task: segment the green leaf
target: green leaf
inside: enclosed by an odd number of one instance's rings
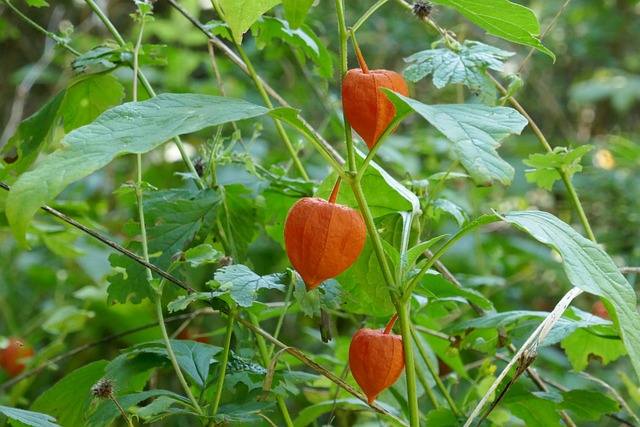
[[[606,298],[614,310],[612,318],[619,331],[637,375],[640,379],[640,316],[636,308],[636,295],[634,290],[625,278],[619,271],[612,259],[595,243],[583,237],[569,226],[547,212],[529,211],[527,212],[513,212],[503,215],[503,219],[528,233],[537,240],[553,248],[560,253],[563,259],[563,266],[570,281],[573,285],[587,292]]]
[[[428,249],[434,244],[447,237],[447,235],[441,235],[424,242],[422,242],[411,248],[402,256],[403,262],[407,269],[412,269],[417,259]]]
[[[430,209],[432,209],[432,216],[436,221],[440,219],[442,213],[447,214],[455,220],[459,227],[462,227],[470,221],[465,211],[458,205],[451,201],[447,199],[442,198],[438,198],[431,203]]]
[[[454,300],[459,301],[465,304],[469,302],[473,303],[485,310],[490,312],[494,310],[492,302],[479,292],[469,288],[459,287],[447,281],[437,272],[429,270],[421,280],[421,285],[415,290],[420,292],[421,288],[425,290],[437,300]],[[489,312],[486,316],[482,318],[493,316]]]
[[[47,7],[50,5],[44,0],[25,0],[27,4],[31,7],[37,7],[35,8],[43,7]]]
[[[293,423],[294,427],[302,427],[311,425],[325,414],[327,414],[335,410],[336,405],[348,411],[360,411],[365,410],[369,406],[360,400],[355,398],[346,399],[328,400],[312,405],[307,406],[299,412],[297,417]],[[393,426],[400,426],[404,424],[398,424],[398,420],[388,416],[378,415],[380,419],[385,421],[384,425]],[[383,404],[381,404],[393,414],[397,414],[398,410]]]
[[[572,417],[588,420],[598,420],[603,415],[617,412],[620,408],[619,404],[616,401],[601,393],[596,391],[575,389],[559,393],[563,396],[562,409],[573,411]]]
[[[51,142],[53,130],[58,121],[60,107],[65,96],[66,90],[61,90],[55,97],[50,100],[34,114],[21,122],[15,134],[10,138],[5,146],[0,153],[0,177],[4,177],[8,173],[12,175],[20,175],[25,171],[34,163],[45,146]],[[6,168],[3,172],[2,166]]]
[[[505,107],[492,107],[480,105],[438,105],[430,106],[388,90],[383,89],[388,95],[390,100],[403,108],[409,107],[421,115],[449,139],[454,145],[454,150],[462,163],[477,185],[491,185],[495,179],[505,185],[509,185],[513,179],[514,171],[512,167],[498,155],[496,150],[500,145],[500,141],[511,134],[519,134],[528,122],[517,110]]]
[[[327,310],[335,310],[340,308],[342,302],[341,295],[341,288],[339,283],[333,279],[328,279],[316,288],[316,291],[307,292],[305,284],[302,280],[297,280],[295,289],[293,295],[305,315],[311,317],[318,314],[321,308]]]
[[[60,425],[55,423],[56,419],[47,414],[40,413],[21,409],[8,407],[4,406],[0,406],[0,413],[8,417],[9,419],[18,421],[26,425],[36,427],[60,427]]]
[[[219,0],[222,9],[225,15],[225,19],[231,31],[234,38],[238,43],[242,42],[243,35],[263,14],[283,0]]]
[[[522,161],[526,165],[534,168],[525,171],[525,175],[528,182],[535,182],[538,187],[551,191],[553,184],[562,178],[558,170],[565,170],[571,178],[576,173],[582,170],[580,163],[581,159],[586,153],[595,147],[591,145],[585,145],[571,150],[564,147],[555,147],[553,152],[544,154],[535,153],[530,155],[528,159]]]
[[[320,76],[326,79],[330,78],[333,73],[332,61],[329,53],[320,39],[314,33],[310,28],[304,25],[298,29],[293,29],[289,26],[289,22],[274,18],[266,17],[262,17],[253,27],[256,34],[256,42],[260,50],[271,45],[273,38],[280,38],[291,46],[294,53],[298,55],[303,63],[305,56],[311,59],[317,67],[316,70]]]
[[[191,241],[203,222],[217,215],[220,204],[220,196],[213,190],[188,190],[178,189],[173,190],[150,192],[143,192],[146,224],[154,224],[147,228],[148,248],[150,254],[160,253],[159,257],[153,259],[154,264],[160,268],[167,269],[171,264],[172,259],[176,253],[180,252],[187,243]],[[138,303],[145,298],[152,297],[152,290],[147,279],[145,268],[125,255],[119,254],[113,254],[109,257],[112,267],[118,273],[107,277],[110,284],[108,291],[110,300],[123,303],[129,300],[134,303]],[[133,242],[128,249],[138,249],[139,242]],[[132,240],[138,232],[137,226],[131,236]]]
[[[599,336],[585,329],[578,329],[562,341],[561,345],[565,352],[575,372],[583,371],[591,360],[598,360],[603,366],[626,354],[625,346],[623,342],[616,338]]]
[[[145,153],[159,146],[173,137],[223,123],[257,116],[266,113],[267,109],[241,100],[197,94],[163,94],[146,101],[127,103],[108,110],[91,124],[72,131],[62,140],[64,148],[53,153],[41,162],[36,169],[22,175],[14,185],[7,199],[7,217],[17,239],[23,246],[27,247],[25,235],[29,222],[39,207],[55,197],[67,186],[108,164],[116,156],[128,153]]]
[[[555,400],[560,398],[551,393],[532,393],[526,390],[522,384],[517,382],[512,387],[507,393],[503,402],[514,415],[524,421],[527,427],[539,427],[562,426],[560,422],[561,418],[557,410],[559,405]]]
[[[168,308],[169,312],[173,312],[180,311],[185,309],[192,303],[196,301],[209,301],[212,297],[211,292],[198,292],[187,295],[181,295],[179,296],[168,304]]]
[[[68,86],[64,99],[60,108],[63,117],[64,129],[67,133],[75,129],[93,122],[97,117],[109,108],[119,104],[124,97],[124,88],[115,77],[110,74],[88,74],[81,75],[73,79]]]
[[[184,258],[185,262],[189,263],[191,267],[195,268],[200,266],[217,262],[221,256],[225,255],[215,249],[209,244],[202,244],[195,247],[188,249],[184,254]]]
[[[284,0],[282,1],[285,13],[285,18],[289,23],[291,27],[295,29],[300,27],[304,21],[307,15],[310,8],[314,2],[314,0]]]
[[[258,292],[262,289],[276,289],[284,292],[285,286],[280,282],[283,278],[283,274],[273,274],[265,276],[259,276],[244,265],[237,264],[221,268],[215,274],[213,279],[221,285],[210,294],[214,297],[220,294],[228,293],[237,304],[242,307],[249,307],[257,300]]]
[[[80,309],[71,305],[65,305],[54,308],[55,309],[42,325],[42,329],[47,332],[53,334],[65,334],[81,330],[87,322],[94,317],[95,313],[91,311]]]
[[[485,0],[481,2],[474,0],[435,0],[436,3],[455,8],[462,14],[477,25],[486,30],[490,34],[516,43],[534,47],[550,56],[555,60],[555,55],[543,45],[536,37],[540,32],[540,27],[536,16],[530,9],[506,0]]]
[[[447,47],[422,51],[405,58],[405,62],[413,62],[414,64],[408,66],[404,73],[405,77],[412,82],[416,82],[433,73],[433,83],[438,88],[442,88],[448,84],[464,84],[474,91],[479,91],[484,103],[492,103],[496,97],[496,88],[491,78],[487,75],[486,70],[491,69],[499,72],[503,71],[503,62],[514,54],[479,42],[467,40],[460,46],[459,50],[455,51]]]
[[[33,403],[30,408],[32,410],[46,413],[55,417],[62,426],[76,426],[84,425],[84,414],[89,409],[92,398],[90,392],[91,387],[104,376],[105,368],[107,365],[107,361],[96,361],[77,369],[64,377],[54,385],[42,393]]]
[[[71,64],[73,69],[77,73],[91,73],[95,74],[121,66],[133,66],[133,46],[129,44],[122,46],[115,44],[115,42],[106,42],[105,44],[97,47],[77,57]],[[144,44],[138,52],[138,65],[141,67],[147,65],[166,65],[166,59],[160,56],[160,50],[165,46],[150,44]]]
[[[222,187],[221,192],[221,205],[220,220],[223,230],[230,240],[231,248],[231,255],[234,259],[239,260],[245,259],[247,251],[249,246],[257,236],[259,231],[258,222],[260,211],[255,199],[248,196],[252,194],[252,191],[247,189],[243,184],[233,184]]]
[[[212,358],[217,354],[222,351],[222,348],[190,340],[170,340],[172,349],[181,368],[191,379],[201,387],[205,386]],[[127,354],[145,353],[149,353],[162,355],[168,359],[169,355],[163,341],[155,341],[138,345],[128,351]]]

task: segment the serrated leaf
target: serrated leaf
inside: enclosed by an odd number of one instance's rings
[[[569,410],[578,418],[588,420],[597,420],[605,414],[609,414],[617,412],[620,408],[619,404],[614,400],[599,392],[587,390],[576,389],[562,392],[560,393],[564,399],[561,404],[562,409]]]
[[[289,23],[291,27],[295,29],[300,27],[304,21],[310,8],[314,2],[314,0],[284,0],[282,1],[285,13],[285,18]]]
[[[442,88],[448,84],[464,84],[474,91],[479,91],[484,100],[494,102],[496,97],[496,90],[493,82],[486,73],[487,68],[500,72],[503,70],[503,62],[514,54],[479,42],[467,40],[463,43],[457,52],[447,47],[422,51],[409,56],[405,61],[415,63],[408,66],[404,73],[405,77],[411,81],[416,82],[433,73],[433,83],[438,88]]]
[[[90,392],[90,388],[100,379],[104,376],[105,368],[107,365],[107,361],[95,361],[75,370],[64,377],[54,385],[41,394],[33,403],[30,408],[32,411],[44,412],[55,417],[62,426],[69,426],[84,425],[84,415],[92,400]]]
[[[225,19],[231,31],[234,38],[238,43],[242,42],[243,35],[262,15],[273,7],[281,2],[281,0],[219,0],[222,9],[225,15]]]
[[[603,366],[626,354],[625,346],[623,342],[618,339],[609,337],[603,337],[595,334],[584,329],[578,329],[562,341],[561,345],[565,352],[575,372],[583,371],[591,360],[598,360]]]
[[[636,308],[636,293],[623,275],[619,271],[612,259],[595,243],[585,238],[579,234],[568,225],[549,213],[536,211],[526,212],[513,212],[503,215],[503,219],[528,233],[537,240],[551,247],[560,253],[563,259],[563,266],[568,278],[573,285],[587,292],[606,298],[613,308],[612,320],[619,330],[633,366],[640,379],[640,316]]]
[[[556,181],[562,179],[558,169],[566,171],[570,178],[576,173],[582,170],[580,163],[582,156],[595,147],[591,145],[585,145],[571,150],[564,147],[556,147],[553,152],[544,154],[536,153],[529,156],[530,157],[522,162],[526,165],[535,168],[525,171],[526,180],[531,183],[535,182],[540,188],[544,188],[551,191],[553,185]]]
[[[66,186],[88,175],[106,165],[116,156],[128,153],[145,153],[159,146],[173,137],[230,121],[240,120],[264,114],[268,109],[241,100],[214,96],[191,94],[163,94],[146,101],[127,103],[108,110],[91,124],[74,130],[63,138],[64,148],[53,153],[41,162],[36,169],[22,175],[14,185],[7,199],[7,217],[18,242],[27,247],[25,235],[30,220],[41,206],[58,195]]]
[[[431,106],[382,88],[388,95],[389,99],[405,111],[407,107],[415,111],[427,120],[451,141],[454,145],[454,149],[464,167],[469,173],[477,185],[491,185],[493,181],[497,180],[505,185],[510,185],[514,175],[514,169],[498,155],[497,150],[502,140],[511,134],[519,134],[527,124],[527,120],[516,110],[505,107],[492,107],[481,105],[435,105]]]
[[[256,42],[261,50],[271,44],[273,38],[280,38],[291,46],[295,54],[303,51],[304,55],[299,55],[300,59],[304,61],[305,56],[311,59],[316,66],[316,70],[321,77],[325,78],[329,78],[333,75],[333,70],[331,58],[327,50],[324,45],[313,32],[310,28],[304,25],[297,29],[294,29],[289,26],[289,22],[275,18],[267,17],[262,17],[253,27],[256,33]]]
[[[143,193],[144,197],[145,217],[148,224],[152,224],[147,228],[148,250],[150,254],[160,253],[159,257],[153,258],[154,265],[164,269],[168,268],[174,255],[182,250],[185,245],[193,238],[203,222],[217,215],[221,198],[213,189],[204,190],[173,190],[150,192]],[[107,277],[110,284],[108,291],[110,300],[123,303],[129,300],[134,303],[138,303],[145,298],[152,297],[152,290],[147,280],[145,268],[128,257],[120,254],[112,254],[109,258],[111,265],[117,273]],[[139,246],[139,242],[133,242],[128,249],[136,251]]]
[[[328,279],[316,288],[318,291],[307,292],[305,284],[302,280],[296,280],[295,288],[293,295],[305,315],[311,317],[318,315],[320,309],[329,310],[337,310],[341,305],[342,300],[341,298],[340,285],[335,279]]]
[[[435,0],[436,3],[455,8],[466,17],[477,25],[486,30],[490,34],[516,43],[534,47],[550,56],[555,60],[555,55],[542,44],[535,36],[539,35],[540,31],[539,23],[535,15],[530,9],[506,0],[485,0],[481,2],[474,0]]]
[[[4,406],[0,406],[0,413],[3,414],[12,420],[18,421],[28,426],[39,427],[60,427],[60,425],[55,423],[56,419],[53,417],[47,414],[9,407]]]
[[[110,74],[89,74],[79,76],[73,79],[68,86],[60,111],[63,117],[64,129],[67,133],[75,129],[88,124],[95,120],[97,117],[109,108],[119,104],[124,97],[124,88],[115,77]]]
[[[244,265],[236,264],[219,269],[214,275],[214,280],[218,282],[220,286],[210,294],[215,297],[219,294],[228,293],[237,304],[242,307],[249,307],[257,300],[258,292],[262,289],[276,289],[281,291],[285,291],[285,287],[281,282],[283,274],[273,274],[265,276],[259,276]]]
[[[20,123],[16,132],[8,141],[0,153],[0,166],[4,166],[7,169],[0,168],[0,177],[7,175],[19,175],[28,169],[36,160],[41,151],[51,140],[52,131],[58,121],[60,107],[64,98],[66,90],[61,90],[55,97],[50,100],[34,114]]]

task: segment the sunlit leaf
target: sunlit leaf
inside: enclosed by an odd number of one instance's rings
[[[238,42],[242,42],[243,35],[263,14],[283,0],[219,0],[222,9],[225,15],[225,18],[234,38]]]

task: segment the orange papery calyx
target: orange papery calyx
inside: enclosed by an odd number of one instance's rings
[[[352,31],[352,38],[360,67],[348,70],[342,82],[342,100],[344,112],[346,119],[351,126],[363,139],[371,150],[394,118],[396,110],[394,105],[379,88],[386,88],[403,95],[408,96],[408,88],[405,80],[397,72],[383,69],[369,70],[356,41]]]
[[[302,278],[308,291],[312,290],[326,280],[342,273],[352,265],[361,253],[366,239],[366,229],[363,218],[357,210],[336,203],[340,182],[339,178],[328,201],[317,197],[306,197],[301,199],[293,205],[289,212],[285,223],[284,236],[286,251],[292,265]]]
[[[405,365],[404,350],[402,336],[390,333],[397,318],[397,313],[391,319],[384,330],[374,330],[367,328],[360,329],[353,336],[349,350],[349,363],[351,371],[356,381],[368,399],[369,404],[372,404],[381,392],[395,383],[404,370]]]

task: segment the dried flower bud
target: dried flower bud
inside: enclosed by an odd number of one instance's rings
[[[430,2],[422,0],[418,0],[413,4],[412,13],[419,18],[422,19],[429,17],[433,10],[433,4]]]
[[[91,387],[91,391],[94,397],[101,399],[106,399],[108,398],[112,400],[115,388],[113,381],[107,378],[102,378],[95,384]]]

